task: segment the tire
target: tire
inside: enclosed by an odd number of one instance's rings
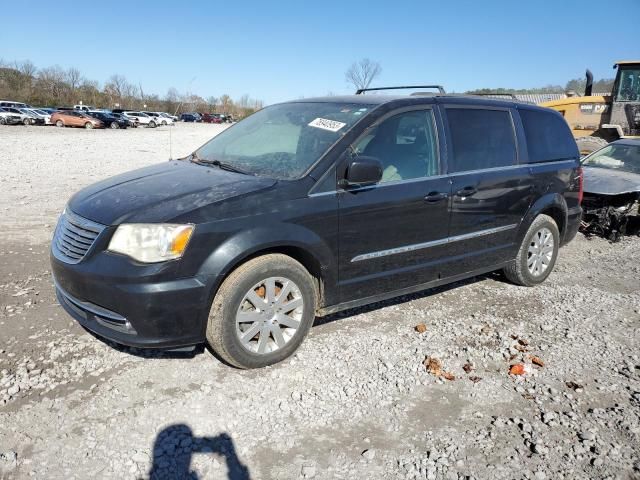
[[[119,129],[120,127],[118,123],[114,121],[110,123],[110,128],[113,129]]]
[[[222,284],[214,298],[207,323],[206,338],[211,350],[232,366],[245,369],[260,368],[277,363],[287,358],[299,347],[315,320],[316,294],[313,278],[301,264],[286,255],[278,254],[269,254],[249,260],[231,273]],[[257,299],[260,307],[265,302],[261,311],[247,296]],[[279,303],[282,292],[286,288],[287,296]],[[286,308],[294,304],[299,306],[287,313]],[[255,333],[251,338],[247,338],[250,330]],[[244,332],[245,341],[240,340]],[[274,301],[269,303],[271,297]]]
[[[31,124],[31,121],[29,119],[25,118],[22,123],[23,123],[23,125],[27,126]]]
[[[57,126],[55,127],[59,127],[61,128],[65,126],[63,121],[61,120],[57,120],[55,124]]]
[[[608,143],[607,141],[599,137],[589,136],[581,137],[576,139],[576,143],[577,143],[580,154],[582,157],[587,155],[607,145]]]
[[[94,127],[92,123],[91,122],[87,122],[84,124],[84,128],[87,129],[93,129]]]
[[[546,280],[552,271],[557,259],[560,239],[559,231],[556,223],[552,218],[547,215],[541,214],[535,218],[525,235],[516,257],[503,271],[508,280],[518,285],[531,287],[539,284]],[[538,257],[539,262],[534,258],[535,252],[540,251],[538,243],[545,238],[546,233],[550,234],[553,243],[550,247],[548,243],[543,242],[543,247],[547,254]]]
[[[6,125],[6,121],[5,118],[0,116],[0,125]]]
[[[163,120],[161,123],[164,127],[165,126],[167,125],[167,122]]]
[[[157,126],[157,125],[154,121],[150,121],[152,122],[149,122],[148,126],[151,128],[156,128]]]

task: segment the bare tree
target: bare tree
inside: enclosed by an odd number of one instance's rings
[[[31,61],[27,60],[22,62],[16,62],[15,67],[21,74],[29,78],[34,78],[37,71],[36,67]]]
[[[229,109],[232,105],[233,103],[229,95],[225,94],[223,94],[219,99],[220,104],[222,109],[222,113],[228,113]]]
[[[381,74],[382,69],[379,63],[366,58],[352,64],[345,73],[345,78],[348,83],[353,85],[357,89],[368,88],[372,81]]]
[[[218,103],[218,98],[214,96],[209,96],[207,99],[207,103],[210,111],[213,112],[215,111],[217,103]]]
[[[76,68],[71,67],[66,72],[66,79],[72,91],[74,91],[80,86],[82,78],[80,71]]]

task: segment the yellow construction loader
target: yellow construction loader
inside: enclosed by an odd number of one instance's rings
[[[640,138],[640,60],[636,61],[618,61],[614,66],[617,70],[615,81],[611,95],[603,96],[592,96],[593,77],[590,71],[586,72],[587,81],[584,96],[570,96],[564,99],[546,102],[540,105],[552,108],[562,113],[572,130],[582,156],[590,153],[612,141],[622,138]]]

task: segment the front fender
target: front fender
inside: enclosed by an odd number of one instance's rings
[[[326,294],[331,294],[337,282],[335,275],[337,271],[335,245],[331,245],[312,230],[300,225],[285,223],[266,227],[262,226],[243,230],[228,238],[213,251],[202,264],[197,276],[212,278],[211,293],[212,298],[226,276],[245,260],[263,251],[276,251],[280,249],[294,248],[313,258],[319,266]]]

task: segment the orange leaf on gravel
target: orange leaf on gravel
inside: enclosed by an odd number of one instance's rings
[[[443,372],[441,376],[447,380],[451,381],[455,380],[455,375],[449,372]]]
[[[442,365],[440,361],[436,358],[431,357],[427,357],[424,362],[424,364],[428,372],[436,376],[440,376],[442,373]]]
[[[531,358],[531,362],[536,365],[540,367],[544,367],[545,365],[544,361],[538,357],[536,356],[532,356]]]
[[[416,324],[415,329],[416,331],[421,334],[425,332],[426,332],[427,328],[425,324],[423,323],[421,323],[417,325]]]

